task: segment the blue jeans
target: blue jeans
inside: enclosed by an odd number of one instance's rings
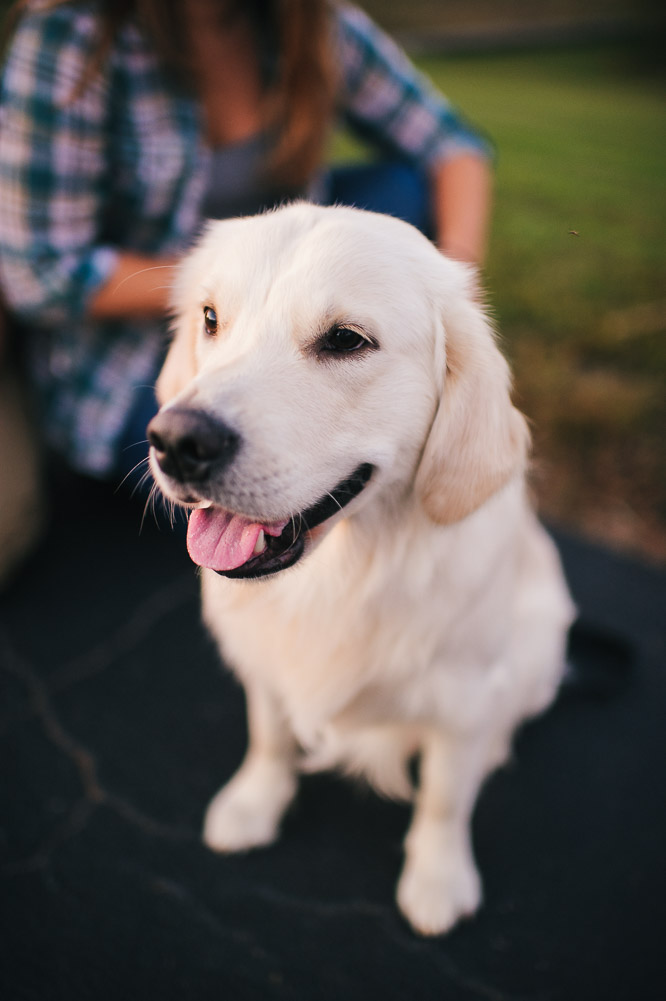
[[[378,163],[353,165],[333,168],[327,177],[326,203],[348,205],[397,217],[414,225],[430,238],[433,233],[429,186],[424,172],[403,161],[383,161]],[[145,486],[137,486],[146,469],[145,460],[147,455],[146,426],[157,411],[158,405],[153,388],[146,386],[136,389],[135,401],[121,442],[114,479],[124,480],[126,486],[145,497],[150,488],[150,482]]]
[[[342,204],[394,216],[412,224],[431,239],[434,234],[430,190],[425,172],[403,161],[396,160],[367,164],[352,165],[335,168],[330,171],[327,198],[327,204]]]

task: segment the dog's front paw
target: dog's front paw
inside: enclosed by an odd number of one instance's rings
[[[244,765],[229,783],[221,789],[208,806],[204,822],[203,839],[207,846],[217,852],[239,852],[270,844],[277,838],[280,822],[296,791],[296,780],[291,772],[272,763],[257,762],[250,765]]]
[[[425,865],[416,860],[407,860],[398,884],[397,899],[400,910],[417,933],[430,936],[442,934],[448,931],[462,918],[473,914],[480,904],[482,895],[479,876],[473,862],[462,855],[454,855],[437,861],[436,865]]]

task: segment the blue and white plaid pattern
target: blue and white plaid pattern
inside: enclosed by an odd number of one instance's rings
[[[383,149],[395,153],[426,167],[464,153],[471,153],[492,158],[492,146],[432,85],[428,78],[419,72],[393,40],[384,33],[358,8],[345,6],[339,12],[340,59],[342,70],[341,112],[349,125],[357,134]]]
[[[122,28],[102,72],[79,94],[77,90],[96,32],[95,0],[51,8],[37,0],[19,25],[3,69],[0,94],[0,281],[5,299],[18,320],[30,330],[28,349],[42,401],[43,424],[50,442],[78,469],[103,476],[113,470],[118,446],[138,387],[154,381],[165,344],[165,324],[132,321],[94,322],[86,318],[86,307],[95,291],[113,272],[118,248],[149,254],[177,254],[191,243],[199,227],[210,159],[197,103],[167,80],[139,31],[131,23]],[[397,47],[358,9],[342,5],[335,13],[341,72],[340,112],[354,129],[375,144],[426,166],[441,158],[469,150],[488,156],[490,147],[415,70]]]

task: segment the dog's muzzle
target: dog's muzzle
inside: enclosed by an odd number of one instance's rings
[[[294,565],[304,554],[309,533],[324,522],[336,515],[363,490],[371,478],[374,468],[370,463],[362,463],[306,510],[296,512],[281,522],[263,522],[228,510],[209,499],[211,485],[233,460],[242,444],[237,432],[203,411],[176,407],[160,411],[150,422],[147,432],[154,458],[159,468],[174,484],[174,493],[180,488],[185,492],[178,498],[182,503],[196,505],[188,524],[188,550],[195,563],[232,578],[256,578],[270,575]]]
[[[278,534],[266,531],[264,542],[265,547],[260,554],[252,556],[239,567],[215,571],[222,575],[234,579],[254,579],[271,575],[294,565],[299,561],[305,552],[308,533],[336,515],[364,490],[371,478],[374,468],[370,463],[361,464],[349,477],[341,481],[309,508],[292,516]],[[203,517],[215,517],[215,512],[200,512]]]
[[[147,429],[148,440],[153,449],[156,461],[164,474],[181,484],[199,485],[206,482],[229,465],[237,453],[240,445],[240,437],[236,432],[221,422],[212,418],[205,411],[180,408],[161,410],[150,422]]]

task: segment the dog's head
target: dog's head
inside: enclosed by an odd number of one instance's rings
[[[465,518],[525,466],[528,438],[525,422],[509,401],[509,373],[481,308],[475,301],[473,277],[466,267],[446,259],[413,227],[391,218],[357,210],[296,204],[262,216],[212,223],[182,265],[174,294],[175,336],[156,388],[162,408],[149,426],[151,468],[165,495],[191,509],[187,545],[194,561],[231,577],[262,577],[294,564],[333,523],[380,496],[402,501],[415,491],[432,521],[445,524]]]

